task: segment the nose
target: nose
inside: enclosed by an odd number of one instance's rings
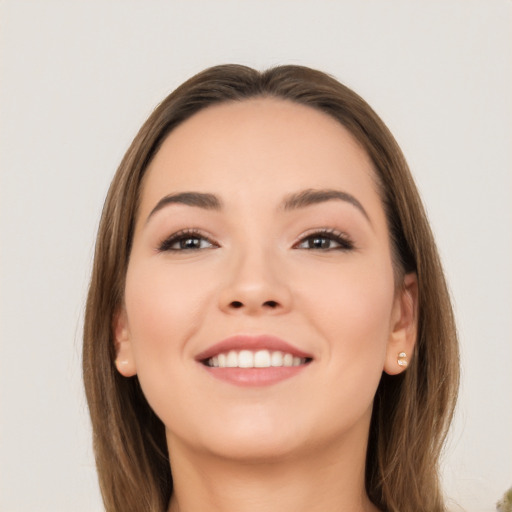
[[[247,251],[245,254],[241,254],[234,258],[226,275],[227,279],[220,294],[220,307],[224,312],[232,314],[246,314],[256,316],[264,314],[281,314],[289,311],[292,301],[292,294],[286,279],[286,270],[279,261],[277,256],[263,251]]]

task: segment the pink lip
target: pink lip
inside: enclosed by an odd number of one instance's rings
[[[312,358],[312,355],[302,351],[281,339],[271,335],[235,335],[219,342],[208,348],[196,356],[196,361],[203,361],[219,354],[228,352],[231,350],[261,350],[265,349],[271,351],[280,351],[290,353],[295,356],[303,358]]]
[[[211,376],[234,385],[244,387],[255,387],[268,386],[292,377],[305,370],[309,365],[305,364],[300,366],[284,367],[254,368],[215,368],[202,365],[203,367]]]
[[[309,364],[303,364],[298,366],[286,367],[251,368],[227,368],[211,367],[203,364],[204,361],[221,353],[226,353],[232,350],[260,350],[279,351],[292,354],[297,357],[312,359],[312,355],[300,350],[281,339],[270,335],[260,335],[256,336],[246,335],[235,335],[215,344],[196,356],[196,359],[203,369],[216,378],[241,387],[251,387],[268,386],[292,377],[302,372]]]

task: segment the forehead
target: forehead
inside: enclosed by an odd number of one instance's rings
[[[342,188],[356,194],[369,187],[375,189],[373,166],[366,152],[344,126],[330,116],[311,107],[276,98],[256,98],[237,102],[231,102],[209,107],[199,112],[181,124],[170,133],[151,162],[144,181],[143,200],[157,201],[161,195],[174,191],[197,190],[242,198],[259,194],[280,197],[291,189],[320,188]]]

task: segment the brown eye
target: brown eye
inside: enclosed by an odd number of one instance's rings
[[[322,251],[341,250],[351,250],[354,246],[350,239],[345,234],[329,231],[317,232],[302,239],[295,247],[301,249]]]
[[[180,232],[172,235],[161,243],[159,247],[159,251],[194,251],[212,248],[216,246],[214,243],[204,236],[198,233],[192,232]]]
[[[176,249],[185,250],[195,249],[199,249],[204,248],[204,246],[209,244],[200,238],[194,237],[189,237],[181,239],[175,243]]]

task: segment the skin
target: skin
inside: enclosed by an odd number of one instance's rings
[[[118,370],[127,377],[137,374],[146,398],[165,425],[174,483],[169,511],[284,511],[375,510],[364,490],[364,465],[373,399],[383,370],[393,375],[404,370],[396,362],[401,351],[412,354],[416,333],[416,278],[407,274],[402,282],[395,284],[386,219],[368,156],[343,126],[323,113],[287,101],[264,98],[211,107],[191,117],[170,134],[151,163],[144,182],[127,275],[124,306],[114,318]],[[242,387],[212,377],[194,357],[215,343],[235,334],[273,334],[312,355],[313,359],[298,375],[268,386]],[[303,207],[283,209],[283,200],[300,191],[325,189],[347,192],[360,203],[362,210],[347,200],[331,199]],[[149,215],[164,196],[182,192],[213,193],[223,203],[220,211],[171,202]],[[160,250],[162,242],[178,231],[192,228],[200,230],[199,249]],[[342,235],[342,242],[322,238],[318,249],[311,236],[324,228]]]

